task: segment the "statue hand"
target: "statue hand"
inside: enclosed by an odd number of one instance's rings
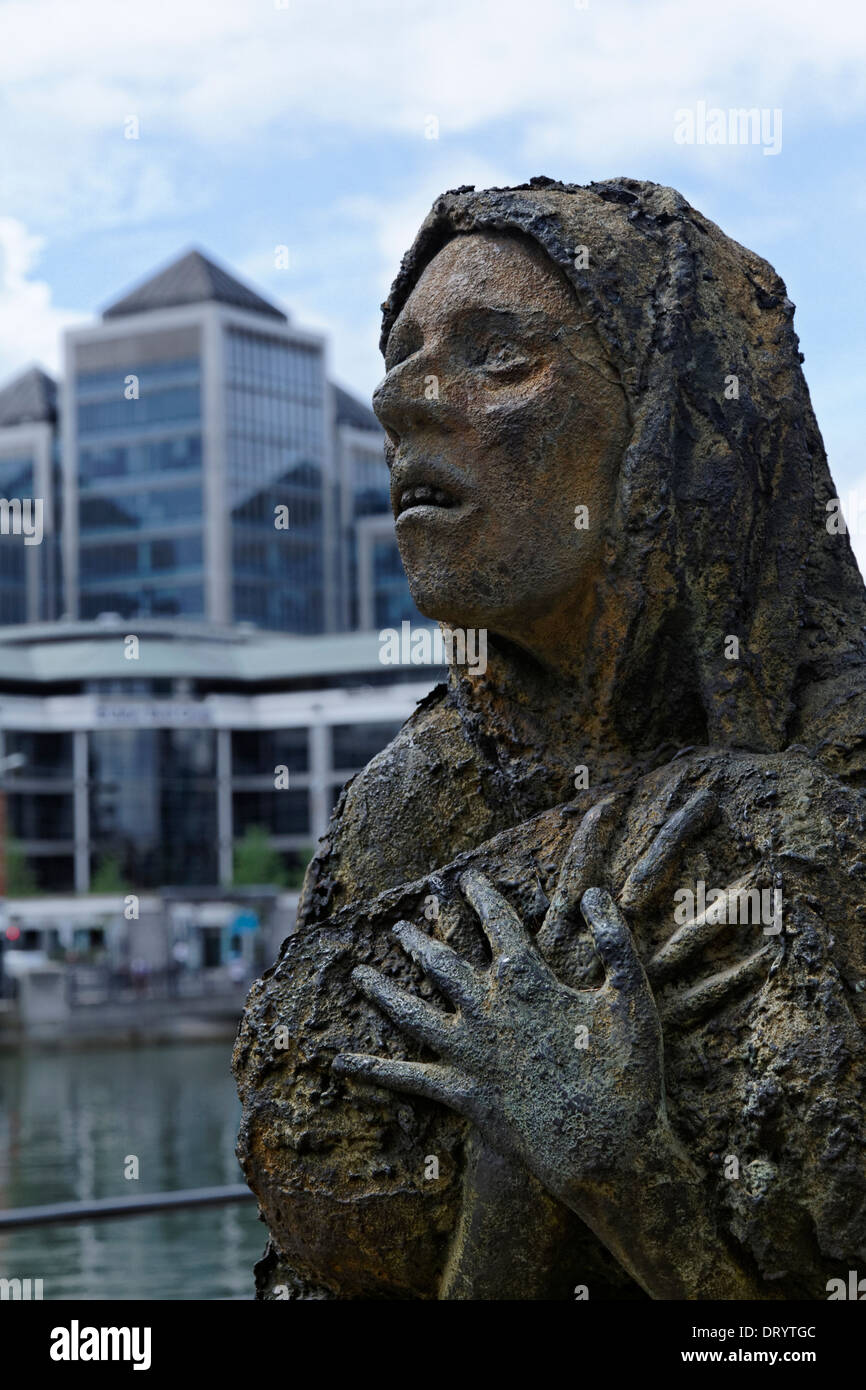
[[[766,976],[773,957],[771,942],[762,936],[761,944],[731,965],[695,980],[695,972],[703,967],[705,951],[726,928],[728,920],[738,921],[737,894],[756,885],[750,874],[723,890],[729,907],[716,916],[712,909],[680,926],[646,962],[646,974],[654,990],[665,1035],[669,1029],[688,1029],[719,1010],[730,1000]],[[549,909],[535,939],[538,947],[561,981],[579,989],[598,982],[598,963],[583,931],[578,905],[586,888],[605,879],[610,839],[621,812],[622,796],[610,796],[597,803],[585,814],[565,856]],[[718,814],[717,798],[708,790],[700,790],[665,821],[647,849],[634,864],[619,895],[619,906],[632,921],[657,913],[671,902],[672,887],[689,841],[699,836]]]
[[[524,1162],[552,1193],[573,1205],[575,1189],[603,1186],[635,1169],[649,1132],[664,1126],[661,1029],[651,990],[623,916],[604,889],[590,887],[579,903],[606,975],[601,987],[578,991],[558,980],[511,906],[482,875],[471,871],[461,879],[461,889],[481,920],[493,955],[487,970],[476,970],[452,950],[405,921],[393,928],[398,940],[452,1003],[455,1011],[447,1014],[403,990],[374,970],[359,966],[354,975],[357,985],[407,1034],[436,1052],[441,1060],[433,1064],[342,1054],[333,1061],[336,1070],[382,1086],[439,1100],[475,1123],[491,1146]]]
[[[489,1148],[509,1155],[517,1166],[530,1168],[553,1195],[581,1216],[653,1296],[706,1296],[710,1286],[722,1297],[754,1295],[755,1290],[727,1252],[704,1213],[700,1177],[668,1129],[663,1106],[661,1036],[653,998],[622,916],[604,891],[585,887],[602,876],[609,833],[617,818],[619,798],[610,798],[588,811],[572,841],[544,922],[534,943],[509,905],[477,874],[464,890],[486,925],[494,953],[490,970],[477,972],[445,946],[404,922],[398,929],[404,945],[454,1003],[456,1012],[448,1015],[395,987],[375,971],[359,971],[358,983],[406,1032],[439,1053],[439,1064],[411,1063],[350,1056],[335,1059],[336,1069],[381,1085],[438,1099],[475,1122]],[[630,913],[640,914],[667,892],[670,873],[688,840],[705,828],[716,812],[715,798],[700,791],[667,821],[629,876],[620,899]],[[662,999],[664,1026],[688,1027],[767,973],[766,946],[743,962]],[[641,1228],[655,1228],[657,1214],[632,1200],[644,1185],[628,1181],[639,1167],[650,1183],[660,1175],[680,1217],[688,1210],[696,1247],[683,1252],[681,1264],[690,1273],[672,1281],[668,1260],[660,1273],[652,1239]],[[646,965],[653,986],[693,972],[718,925],[695,923],[675,933]],[[603,985],[590,989],[574,988],[590,981],[596,957],[576,949],[581,919],[587,920],[606,971]],[[493,1220],[496,1251],[501,1252],[505,1225]],[[477,1201],[469,1174],[467,1200]]]

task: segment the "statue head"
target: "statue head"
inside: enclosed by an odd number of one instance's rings
[[[591,705],[626,748],[651,747],[665,740],[778,749],[797,736],[807,712],[864,675],[866,596],[847,536],[826,525],[833,486],[803,374],[791,303],[773,267],[723,234],[673,190],[626,178],[579,187],[537,178],[517,189],[457,190],[438,198],[405,258],[384,308],[382,347],[387,371],[373,401],[385,429],[398,541],[414,598],[424,614],[455,626],[485,626],[490,644],[502,641],[591,690]]]
[[[489,629],[554,662],[566,628],[569,648],[575,644],[575,626],[587,627],[614,506],[617,479],[630,429],[626,396],[570,283],[536,243],[521,235],[483,231],[454,237],[425,267],[395,321],[388,340],[385,378],[374,395],[374,407],[386,431],[396,535],[413,596],[422,613],[456,626]]]

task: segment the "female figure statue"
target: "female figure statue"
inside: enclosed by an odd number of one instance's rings
[[[800,364],[792,305],[772,267],[728,238],[673,190],[624,178],[582,187],[537,178],[519,189],[455,190],[435,202],[384,304],[385,375],[373,403],[386,432],[398,545],[419,610],[451,628],[487,630],[486,672],[457,667],[343,794],[304,885],[297,930],[249,997],[234,1065],[244,1108],[238,1152],[272,1236],[257,1277],[261,1296],[311,1298],[604,1298],[819,1298],[866,1259],[866,1168],[864,1164],[866,593],[843,526]]]

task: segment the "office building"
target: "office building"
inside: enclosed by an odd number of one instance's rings
[[[135,645],[124,621],[106,619],[0,629],[0,762],[16,753],[21,763],[2,777],[8,832],[41,891],[88,891],[108,860],[136,892],[171,885],[232,884],[235,850],[250,827],[260,827],[288,869],[301,869],[325,829],[341,785],[383,748],[444,672],[444,668],[382,666],[376,633],[302,637],[172,619],[144,618],[135,623]]]
[[[338,489],[339,566],[341,603],[339,624],[343,630],[380,630],[387,627],[398,628],[404,619],[419,625],[425,622],[411,598],[396,543],[390,496],[390,481],[383,454],[383,434],[374,413],[340,388],[334,387],[334,412]]]
[[[197,618],[216,623],[251,622],[262,628],[312,634],[336,628],[329,498],[333,467],[323,338],[291,325],[283,312],[194,250],[106,308],[99,323],[67,332],[61,415],[66,507],[64,537],[65,577],[71,616],[85,619],[115,611],[126,619],[167,616]]]
[[[67,332],[62,384],[34,367],[0,391],[0,516],[9,522],[0,538],[0,788],[14,869],[30,891],[83,894],[117,879],[139,891],[230,887],[238,846],[252,830],[262,833],[294,882],[323,832],[340,785],[384,746],[443,671],[382,666],[377,632],[403,622],[424,623],[411,600],[394,539],[382,430],[371,410],[328,379],[325,343],[198,251],[191,251],[109,306],[95,323]],[[26,501],[42,500],[44,537],[32,546],[12,525]],[[277,767],[285,768],[289,786],[275,786]]]
[[[59,544],[61,491],[57,433],[57,393],[55,381],[37,367],[23,372],[0,391],[0,625],[51,620],[61,615],[60,553]]]
[[[16,510],[30,494],[42,501],[48,544],[26,544],[20,535],[0,535],[0,625],[65,617],[87,620],[112,611],[127,621],[150,617],[174,617],[313,635],[423,621],[410,597],[394,537],[382,431],[372,411],[327,378],[325,339],[291,323],[287,315],[200,252],[192,250],[107,307],[97,321],[66,333],[61,388],[36,367],[0,391],[0,502]]]

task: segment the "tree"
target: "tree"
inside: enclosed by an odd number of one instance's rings
[[[90,893],[126,893],[129,886],[124,878],[119,860],[114,855],[106,855],[101,859],[91,878]]]
[[[35,894],[38,890],[34,874],[28,861],[19,843],[12,839],[8,839],[5,847],[6,893],[9,897],[29,896]]]
[[[264,886],[285,887],[287,880],[286,869],[281,855],[270,847],[268,830],[260,826],[249,826],[234,850],[233,886]]]

